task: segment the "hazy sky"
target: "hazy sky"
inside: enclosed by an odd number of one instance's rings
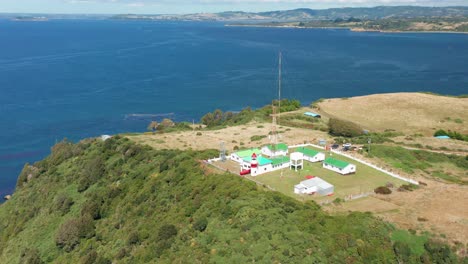
[[[468,0],[0,0],[0,12],[19,13],[87,13],[91,14],[102,13],[128,13],[151,14],[186,13],[233,11],[265,11],[291,9],[304,7],[320,9],[334,7],[353,7],[387,5],[413,5],[436,6],[448,6],[459,5],[468,6]]]

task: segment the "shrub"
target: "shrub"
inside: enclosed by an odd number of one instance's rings
[[[389,188],[384,186],[381,186],[377,188],[373,191],[377,194],[381,194],[386,195],[393,193],[392,192]]]
[[[197,132],[196,134],[197,136],[201,136],[203,134],[201,132]]]
[[[401,185],[398,189],[398,191],[412,191],[418,188],[418,186],[413,184],[405,184]]]
[[[92,250],[82,258],[81,261],[82,264],[95,264],[98,257],[96,250]]]
[[[41,259],[39,253],[40,252],[36,249],[31,249],[27,248],[21,253],[20,258],[20,263],[25,264],[40,264],[44,263]]]
[[[80,242],[81,238],[92,238],[95,234],[94,228],[95,230],[94,222],[90,216],[86,216],[70,220],[61,225],[55,239],[56,243],[58,247],[63,249],[68,252],[72,251]]]
[[[202,232],[207,228],[208,222],[206,218],[202,218],[198,220],[194,223],[193,227],[194,229],[199,231]]]
[[[138,232],[134,231],[132,232],[131,232],[127,240],[127,244],[131,245],[135,245],[140,243],[140,238]]]
[[[264,135],[255,135],[251,137],[250,140],[253,141],[258,141],[264,138],[266,138],[266,136]]]
[[[74,201],[69,197],[65,194],[59,194],[55,200],[55,202],[54,206],[57,211],[61,212],[62,216],[63,215],[67,214],[70,210],[71,207],[74,203]]]
[[[100,207],[100,203],[94,200],[89,200],[84,203],[82,208],[81,211],[81,216],[89,216],[93,219],[96,220],[101,218]]]
[[[174,225],[170,224],[165,224],[159,228],[158,235],[158,240],[167,240],[177,235],[178,232],[176,227]]]
[[[435,137],[440,136],[446,136],[448,135],[447,132],[441,129],[440,129],[438,130],[434,133],[434,135]]]
[[[357,125],[351,122],[338,119],[332,117],[329,121],[329,133],[334,136],[355,137],[363,134],[363,130]]]

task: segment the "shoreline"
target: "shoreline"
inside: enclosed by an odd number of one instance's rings
[[[252,27],[275,28],[286,28],[309,29],[338,29],[347,30],[353,32],[365,32],[388,33],[426,33],[428,34],[432,33],[447,34],[468,34],[468,32],[450,31],[415,31],[387,30],[376,30],[359,28],[343,27],[310,27],[290,25],[270,25],[254,24],[250,25],[244,24],[226,24],[223,26],[230,27]]]

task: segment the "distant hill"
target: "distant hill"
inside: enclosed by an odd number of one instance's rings
[[[463,17],[468,16],[468,7],[461,6],[453,7],[432,7],[410,6],[379,6],[370,8],[337,8],[318,10],[304,8],[291,10],[262,12],[257,13],[249,12],[233,11],[217,13],[203,13],[175,15],[141,15],[125,14],[113,16],[114,19],[137,19],[160,20],[176,20],[199,21],[279,21],[283,22],[288,21],[301,21],[324,20],[347,19],[351,18],[368,19],[403,18],[442,17]]]

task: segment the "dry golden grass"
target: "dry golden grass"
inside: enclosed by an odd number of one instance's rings
[[[192,149],[196,150],[211,149],[220,149],[220,142],[224,142],[226,150],[230,153],[237,145],[240,149],[252,147],[258,147],[270,143],[268,134],[271,130],[271,124],[267,123],[248,123],[250,124],[240,126],[230,127],[219,130],[208,131],[188,131],[163,134],[148,134],[132,136],[127,136],[132,140],[136,142],[149,145],[157,149]],[[324,132],[295,128],[291,128],[278,126],[278,131],[284,131],[280,137],[280,141],[284,142],[290,145],[299,144],[306,142],[317,143],[318,140],[323,138],[327,139],[331,138]],[[268,136],[261,140],[255,141],[251,141],[251,137],[255,135],[262,136]],[[202,134],[197,136],[197,132]]]
[[[424,180],[429,186],[410,192],[395,192],[390,195],[377,195],[345,203],[339,206],[331,206],[325,207],[327,211],[334,212],[363,211],[370,211],[388,221],[396,224],[401,228],[428,231],[438,234],[444,234],[448,242],[453,243],[457,241],[465,244],[468,243],[468,207],[465,205],[468,200],[468,186],[461,186],[453,184],[446,184],[429,180]]]
[[[468,133],[468,98],[456,98],[441,96],[419,93],[393,93],[389,94],[379,94],[341,99],[329,99],[319,104],[320,111],[325,114],[354,122],[371,131],[383,131],[387,129],[392,129],[406,133],[422,133],[428,136],[432,135],[437,129],[449,129],[463,133]],[[457,118],[463,123],[456,123]]]

